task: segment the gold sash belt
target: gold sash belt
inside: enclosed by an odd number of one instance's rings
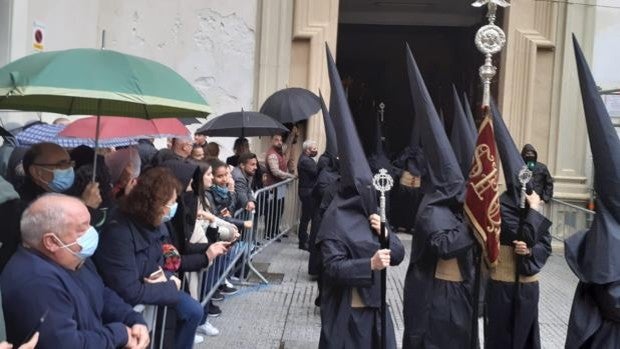
[[[500,245],[499,262],[496,267],[490,270],[490,276],[492,280],[504,282],[515,282],[516,255],[514,252],[514,247],[510,246]],[[538,275],[527,276],[523,275],[519,275],[519,282],[524,283],[538,282]]]
[[[354,308],[365,308],[366,306],[361,297],[357,289],[358,288],[352,288],[351,291],[351,307]]]
[[[463,278],[458,264],[458,259],[454,258],[446,260],[440,258],[437,262],[435,274],[435,278],[437,279],[454,282],[462,282]]]

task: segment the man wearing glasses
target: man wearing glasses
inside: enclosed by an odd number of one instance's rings
[[[25,174],[25,181],[18,191],[21,199],[18,211],[13,216],[14,220],[19,220],[24,209],[32,202],[43,194],[52,192],[59,193],[65,192],[73,185],[75,176],[73,168],[75,164],[65,149],[56,144],[50,143],[41,143],[33,146],[27,151],[23,158],[23,166]],[[3,231],[0,236],[2,247],[0,251],[0,272],[3,268],[4,264],[15,251],[20,242],[20,231]],[[102,200],[99,190],[99,184],[95,182],[87,185],[80,198],[88,208],[93,209],[98,207]]]

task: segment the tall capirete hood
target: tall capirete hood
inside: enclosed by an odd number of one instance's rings
[[[360,142],[339,74],[328,46],[326,46],[328,69],[331,91],[330,115],[332,118],[336,132],[339,155],[339,162],[341,178],[340,180],[339,189],[342,196],[347,197],[359,195],[366,216],[376,212],[377,208],[377,199],[375,190],[372,184],[372,173],[367,161],[364,151]]]
[[[433,186],[433,190],[442,194],[442,200],[460,197],[463,191],[464,179],[460,168],[444,129],[441,123],[419,70],[408,45],[407,46],[407,64],[411,93],[416,116],[420,121],[421,129],[425,131],[421,133],[421,138],[428,169],[428,176]]]
[[[476,137],[477,139],[478,131],[478,130],[475,124],[475,122],[471,107],[470,106],[468,97],[466,93],[463,93],[463,107],[467,116],[467,120],[469,125]]]
[[[453,150],[461,169],[464,178],[468,178],[469,170],[470,170],[474,151],[476,144],[477,135],[470,126],[467,120],[467,116],[464,111],[460,102],[455,86],[453,84],[454,115],[450,138],[450,142]]]
[[[395,175],[394,167],[389,159],[385,153],[382,140],[383,136],[382,136],[380,119],[377,115],[375,118],[375,144],[374,148],[372,152],[368,158],[368,162],[371,169],[374,173],[378,173],[380,169],[386,169],[393,178]]]
[[[620,281],[620,219],[620,152],[620,142],[607,111],[598,92],[596,85],[588,65],[574,35],[573,40],[584,111],[595,172],[594,184],[598,196],[596,204],[597,210],[594,220],[589,230],[575,234],[565,241],[565,257],[569,265],[581,281],[590,283],[603,284]]]
[[[333,123],[332,119],[327,108],[324,100],[320,91],[319,90],[319,94],[321,105],[321,109],[323,117],[324,124],[326,137],[326,147],[325,151],[336,158],[338,155],[338,150],[336,136],[336,132]]]
[[[521,192],[521,185],[518,180],[518,174],[525,164],[514,141],[511,136],[495,103],[492,100],[491,105],[492,118],[496,142],[501,162],[505,180],[507,193],[514,202],[515,205],[519,205]]]

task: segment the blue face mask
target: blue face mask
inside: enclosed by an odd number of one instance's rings
[[[70,167],[66,169],[57,169],[53,170],[53,178],[48,184],[48,186],[53,192],[60,193],[64,192],[70,188],[74,183],[75,175],[73,167]]]
[[[66,249],[72,254],[82,260],[91,257],[94,253],[98,245],[99,237],[98,233],[94,227],[90,226],[87,231],[74,242],[70,244],[62,245],[61,247]],[[68,247],[76,245],[81,246],[81,251],[75,252]],[[57,237],[57,238],[62,244],[62,241]]]
[[[162,220],[164,221],[162,222],[167,222],[171,220],[175,215],[178,208],[178,203],[176,202],[169,206],[167,205],[168,209],[169,207],[169,212],[165,215],[164,216]]]

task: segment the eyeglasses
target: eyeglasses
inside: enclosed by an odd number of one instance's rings
[[[33,163],[33,165],[44,167],[48,167],[63,168],[75,167],[75,161],[69,160],[63,160],[57,163]]]

